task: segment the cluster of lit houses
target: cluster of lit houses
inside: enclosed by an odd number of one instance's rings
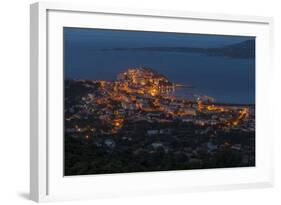
[[[216,104],[213,98],[206,96],[200,97],[196,99],[187,99],[176,97],[174,94],[175,90],[183,85],[172,83],[164,76],[156,72],[149,68],[134,68],[118,74],[116,81],[74,81],[72,82],[91,90],[73,103],[65,106],[65,132],[72,137],[95,141],[96,146],[104,146],[111,150],[116,146],[117,139],[113,137],[121,132],[124,133],[119,140],[134,143],[134,133],[129,133],[126,127],[127,124],[141,123],[144,122],[163,126],[151,127],[145,131],[145,137],[152,138],[162,136],[171,136],[162,140],[152,140],[146,148],[137,145],[134,154],[140,153],[144,149],[148,152],[154,153],[157,149],[163,149],[166,153],[173,149],[169,144],[169,140],[177,139],[177,136],[170,133],[176,133],[180,134],[181,130],[173,129],[170,125],[175,122],[179,122],[183,125],[192,125],[196,126],[195,135],[211,135],[218,130],[225,132],[229,132],[237,130],[246,133],[255,133],[255,110],[254,106],[247,106],[220,104]],[[254,148],[249,148],[243,149],[243,144],[216,143],[211,138],[202,144],[198,144],[197,148],[185,147],[184,152],[191,156],[190,160],[196,160],[196,152],[200,152],[200,149],[205,149],[212,153],[220,147],[229,147],[234,150],[245,150],[243,155],[246,165],[251,155],[254,160]],[[183,134],[187,131],[183,129]]]
[[[205,96],[196,100],[180,99],[173,95],[175,90],[182,85],[172,83],[164,76],[156,72],[149,68],[138,68],[136,69],[129,69],[125,72],[119,73],[116,81],[94,81],[91,83],[85,81],[84,86],[92,87],[97,86],[99,88],[83,97],[82,97],[80,105],[73,105],[73,107],[67,107],[70,114],[66,116],[66,120],[86,118],[95,112],[96,119],[105,124],[111,124],[113,127],[109,130],[103,130],[103,133],[117,133],[122,127],[126,120],[135,121],[143,121],[165,123],[171,122],[176,119],[200,125],[214,125],[219,124],[225,129],[239,128],[250,131],[254,130],[254,111],[246,107],[222,105],[214,105],[212,98]],[[66,131],[78,131],[82,129],[79,125],[72,125],[74,126]],[[79,107],[78,112],[73,111],[74,106]],[[94,126],[91,130],[98,131]],[[245,124],[248,126],[243,126]]]

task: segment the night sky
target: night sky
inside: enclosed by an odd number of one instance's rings
[[[173,82],[182,83],[193,87],[194,89],[185,92],[209,95],[216,98],[219,102],[240,103],[255,103],[255,58],[242,59],[219,56],[210,56],[198,53],[163,52],[151,51],[130,51],[125,48],[162,47],[182,47],[205,48],[217,48],[242,42],[246,40],[253,39],[254,37],[190,34],[169,33],[134,31],[107,30],[97,29],[64,28],[64,70],[66,79],[114,80],[120,71],[124,71],[130,67],[145,66],[150,67],[165,75],[169,79]],[[116,48],[121,48],[126,50],[114,50]]]

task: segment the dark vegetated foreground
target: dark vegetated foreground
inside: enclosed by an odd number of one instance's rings
[[[152,171],[184,170],[193,169],[220,168],[255,166],[255,137],[254,133],[247,133],[239,131],[233,131],[226,133],[220,132],[215,135],[210,134],[195,134],[195,130],[204,130],[204,128],[191,125],[185,127],[179,123],[172,125],[175,129],[173,135],[169,135],[147,136],[145,132],[146,123],[139,123],[136,128],[134,124],[135,132],[128,135],[119,134],[112,136],[101,136],[94,139],[77,139],[66,136],[65,143],[65,175],[76,175],[95,174],[118,173],[139,172]],[[217,149],[211,148],[207,144],[210,140],[215,143],[220,145]],[[236,150],[232,145],[237,143],[242,144],[243,150]],[[105,145],[104,140],[115,143],[113,145]]]

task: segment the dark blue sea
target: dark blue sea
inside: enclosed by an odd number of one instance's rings
[[[203,54],[193,53],[171,52],[139,51],[114,51],[88,48],[70,47],[65,50],[65,78],[104,80],[114,80],[119,72],[125,70],[130,67],[134,67],[143,66],[150,67],[165,75],[170,81],[183,84],[188,87],[179,91],[183,94],[189,96],[194,94],[207,95],[215,98],[217,102],[244,104],[251,104],[255,103],[255,59],[246,59],[232,58],[220,56],[210,56]]]

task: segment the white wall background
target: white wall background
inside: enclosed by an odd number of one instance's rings
[[[32,202],[28,200],[29,184],[29,4],[36,1],[24,0],[2,0],[0,8],[0,78],[0,170],[0,204],[31,204]],[[275,129],[275,162],[276,184],[274,188],[262,189],[243,190],[197,193],[193,193],[159,196],[151,196],[77,202],[67,202],[67,204],[117,204],[127,205],[136,204],[224,204],[232,205],[245,204],[281,204],[281,168],[280,164],[281,148],[281,135],[278,129],[281,125],[281,112],[280,108],[281,84],[281,65],[280,61],[281,45],[281,7],[278,0],[234,0],[230,1],[224,0],[139,0],[92,0],[91,2],[101,6],[143,8],[170,10],[181,10],[253,15],[273,16],[275,21],[275,29],[274,33],[275,37],[275,80],[275,89],[273,92],[276,96],[276,101],[274,102],[275,118],[273,129]],[[80,3],[85,1],[79,0]]]

